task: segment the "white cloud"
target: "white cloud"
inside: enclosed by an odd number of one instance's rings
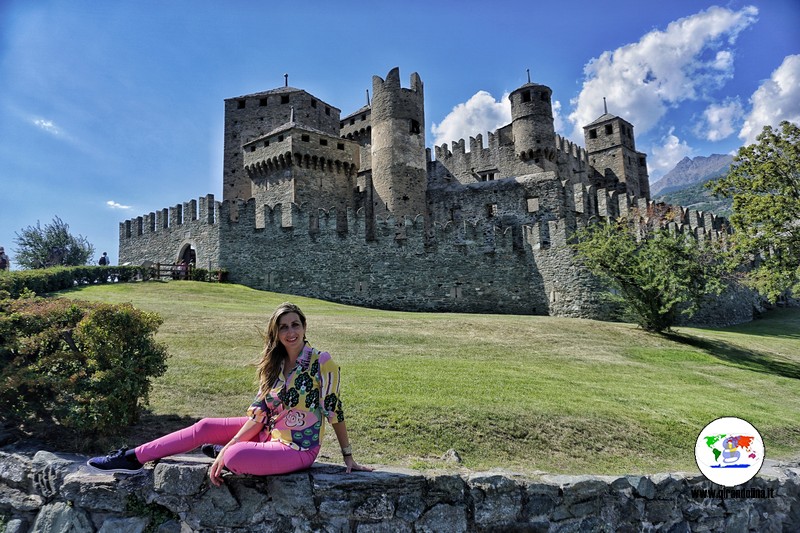
[[[671,128],[668,134],[661,139],[661,144],[652,146],[651,151],[652,156],[648,162],[648,169],[651,182],[655,182],[672,169],[680,161],[691,154],[693,150],[688,145],[685,141],[681,141],[678,137],[674,135],[674,128]]]
[[[734,44],[739,33],[756,21],[758,9],[749,5],[738,11],[714,6],[707,10],[670,23],[664,31],[654,30],[643,36],[639,41],[602,54],[584,66],[585,80],[579,96],[571,101],[574,110],[568,117],[573,126],[572,139],[583,140],[583,127],[603,113],[602,98],[607,96],[610,113],[620,116],[633,123],[639,133],[646,132],[654,126],[670,107],[682,101],[699,99],[707,90],[717,88],[733,75],[733,51],[721,47]]]
[[[131,206],[123,205],[112,200],[110,200],[106,202],[106,206],[107,205],[113,209],[123,209],[128,210],[126,209],[131,209]]]
[[[505,93],[497,102],[488,91],[479,91],[466,102],[456,105],[452,110],[439,124],[433,123],[431,129],[434,136],[434,145],[440,145],[444,143],[466,139],[482,134],[486,142],[486,133],[491,132],[511,122],[511,110],[509,98],[509,94]]]
[[[564,131],[565,124],[564,119],[561,113],[562,107],[561,102],[557,100],[553,103],[552,108],[554,120],[554,131],[560,134]]]
[[[771,75],[770,79],[764,81],[750,98],[752,108],[738,136],[744,140],[745,144],[753,144],[765,125],[776,126],[784,120],[800,124],[800,55],[791,55],[784,58],[783,62]]]
[[[710,104],[703,113],[702,119],[696,126],[694,131],[697,135],[710,141],[719,141],[728,137],[735,133],[736,129],[743,118],[744,112],[743,108],[738,99],[728,99],[721,104]]]
[[[61,135],[61,130],[52,121],[40,118],[33,119],[33,124],[46,132],[56,136]]]

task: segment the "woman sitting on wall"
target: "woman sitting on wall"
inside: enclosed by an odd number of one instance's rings
[[[259,392],[245,417],[203,419],[191,426],[139,446],[131,450],[122,449],[110,455],[90,459],[87,463],[94,471],[132,473],[140,471],[145,462],[188,451],[202,445],[202,452],[215,459],[208,474],[213,484],[219,486],[222,482],[223,467],[237,474],[268,475],[282,474],[310,467],[319,452],[324,428],[324,418],[332,425],[340,445],[348,473],[354,470],[372,471],[369,467],[359,465],[353,458],[346,427],[339,392],[340,369],[327,352],[319,352],[306,342],[306,317],[298,307],[288,302],[280,305],[270,317],[264,350],[258,368]]]

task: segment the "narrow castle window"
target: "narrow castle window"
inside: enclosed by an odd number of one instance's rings
[[[312,108],[316,108],[317,107],[317,103],[315,99],[314,101],[312,98],[311,102],[311,106]]]
[[[279,135],[278,138],[278,140],[279,142],[284,140],[284,136],[283,135]]]
[[[364,114],[366,113],[362,114],[360,118],[362,121],[366,120],[366,114]]]
[[[345,143],[337,143],[337,149],[342,150],[344,150],[345,149],[344,144]]]
[[[608,123],[605,127],[605,132],[608,136],[609,135],[613,134],[613,125],[609,124]]]
[[[325,114],[329,116],[331,111],[329,107],[326,106],[325,109]]]
[[[524,91],[522,94],[522,101],[523,103],[532,101],[531,100],[531,96],[530,91]]]
[[[250,151],[253,152],[256,150],[256,146],[254,145],[250,147]]]
[[[301,134],[301,140],[305,142],[309,142],[310,140],[310,136],[308,135],[303,134],[302,136]]]
[[[322,146],[326,146],[328,145],[328,141],[325,139],[320,139],[320,145]]]
[[[543,91],[540,95],[540,99],[543,101],[548,101],[549,99],[547,92]]]
[[[266,98],[261,98],[259,101],[259,106],[263,107],[268,105],[268,98],[264,97]]]
[[[597,129],[593,129],[589,131],[589,138],[592,139],[596,139],[597,137]]]
[[[290,100],[290,96],[288,95],[282,95],[281,98],[281,104],[285,104],[289,103]]]
[[[497,212],[497,204],[486,204],[486,214],[487,218],[492,218],[496,216]]]
[[[263,147],[268,147],[270,143],[270,141],[269,140],[265,140],[263,144],[265,146]]]
[[[420,132],[420,123],[417,121],[412,119],[411,121],[410,128],[410,133],[413,134],[419,134]]]
[[[356,119],[352,118],[350,120],[350,125],[354,125],[355,124],[355,120]]]
[[[242,99],[237,101],[237,108],[240,109],[244,109],[246,106],[246,100]]]

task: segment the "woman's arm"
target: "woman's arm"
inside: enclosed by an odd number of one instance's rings
[[[211,482],[216,486],[220,486],[222,482],[221,476],[224,465],[223,456],[229,446],[240,441],[248,441],[262,430],[263,424],[252,419],[248,419],[242,427],[232,439],[222,448],[211,467],[209,474]]]
[[[345,463],[347,467],[346,473],[349,473],[354,470],[359,471],[372,471],[372,468],[360,465],[353,459],[346,427],[345,422],[344,421],[332,424],[332,425],[343,454]]]

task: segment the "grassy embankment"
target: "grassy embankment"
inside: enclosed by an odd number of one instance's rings
[[[389,312],[338,305],[315,300],[252,290],[241,286],[185,282],[149,283],[91,286],[65,293],[68,297],[109,302],[132,302],[135,306],[160,313],[165,320],[157,335],[170,349],[169,371],[154,383],[149,416],[129,435],[130,445],[202,416],[233,416],[243,413],[255,392],[253,363],[263,345],[258,332],[276,305],[287,299],[301,306],[309,318],[308,338],[314,346],[330,351],[343,368],[343,398],[356,457],[359,462],[429,468],[444,466],[438,458],[451,447],[458,451],[469,469],[505,468],[531,472],[612,474],[695,471],[693,445],[703,425],[720,416],[737,416],[752,422],[761,432],[770,458],[796,457],[800,452],[800,309],[777,310],[757,322],[724,329],[679,328],[671,337],[649,334],[632,325],[552,317]],[[322,459],[340,461],[332,430],[327,432]]]

